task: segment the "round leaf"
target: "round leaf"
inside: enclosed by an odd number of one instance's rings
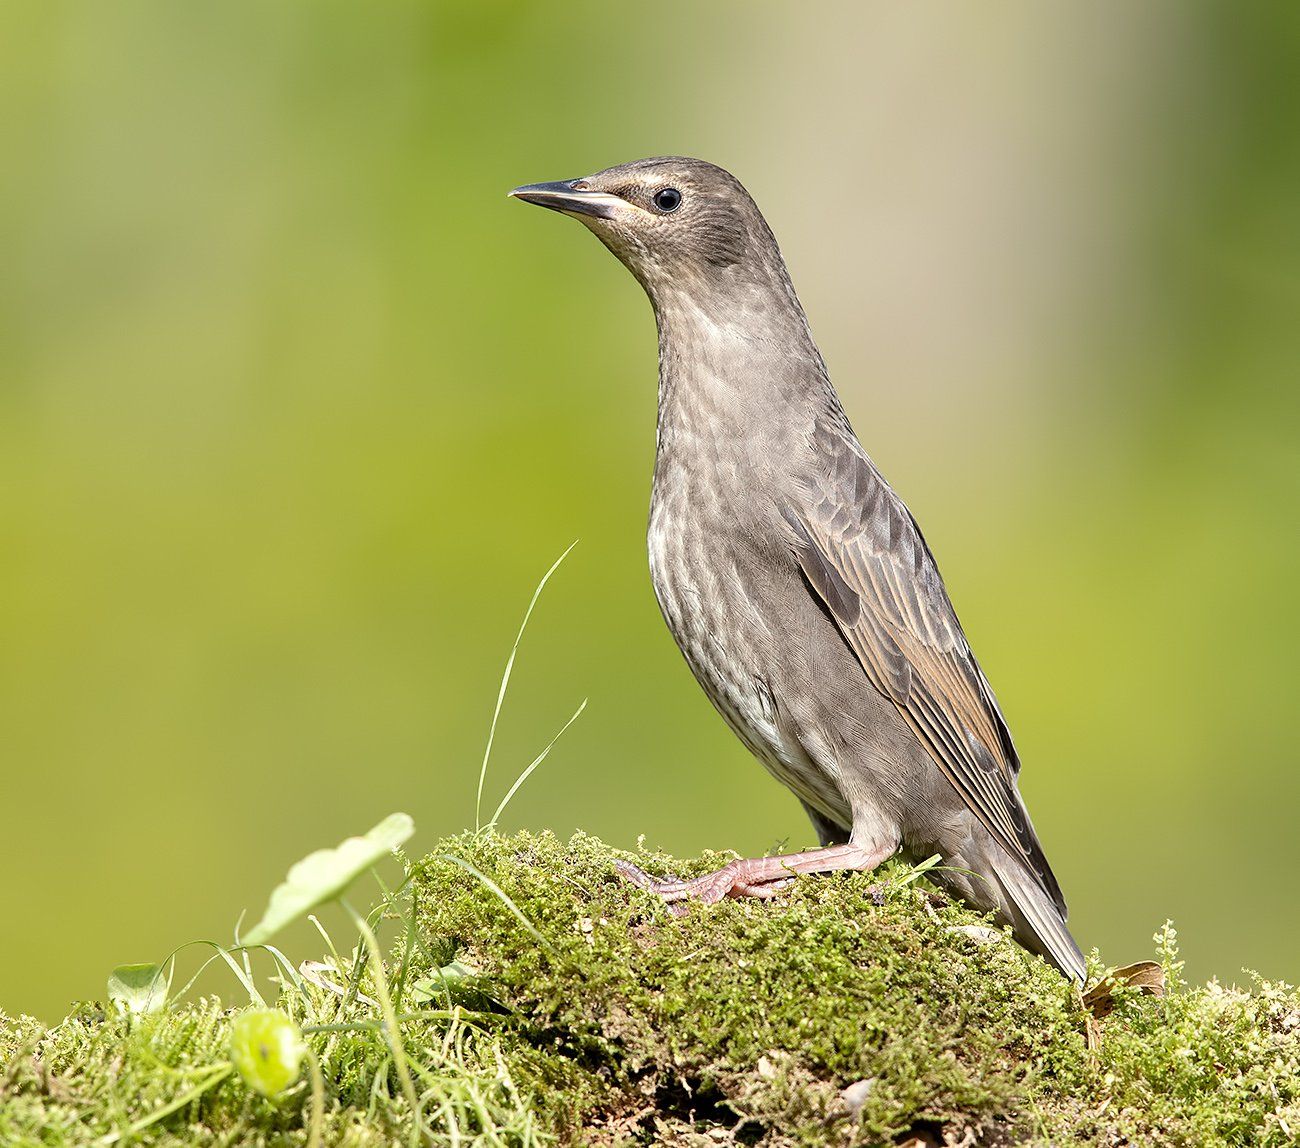
[[[285,881],[274,890],[262,919],[241,940],[247,945],[263,944],[282,928],[322,904],[337,898],[358,875],[384,858],[406,841],[414,832],[413,820],[405,812],[391,815],[364,836],[348,838],[337,847],[312,853],[291,867]]]
[[[138,1015],[148,1015],[162,1010],[166,1003],[169,986],[169,979],[160,965],[148,963],[122,965],[113,970],[107,982],[107,994],[110,1001],[124,1011]]]

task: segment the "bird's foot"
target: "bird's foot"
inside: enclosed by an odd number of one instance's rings
[[[677,916],[685,913],[688,901],[697,900],[707,904],[717,903],[726,897],[748,897],[769,898],[794,881],[796,875],[788,873],[768,881],[747,880],[739,867],[744,862],[732,862],[717,871],[692,879],[657,879],[629,862],[618,861],[615,866],[620,875],[641,889],[659,896]]]
[[[698,900],[708,904],[716,903],[727,897],[744,897],[771,898],[788,886],[801,874],[875,868],[884,858],[852,844],[840,844],[799,853],[770,857],[734,860],[714,872],[692,879],[657,880],[638,867],[626,861],[616,861],[616,868],[620,875],[640,888],[657,895],[677,914],[685,913],[687,901]]]

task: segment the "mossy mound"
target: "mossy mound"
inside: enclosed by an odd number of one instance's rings
[[[613,851],[592,838],[485,834],[448,840],[412,868],[407,926],[389,965],[404,1047],[419,1099],[419,1128],[397,1082],[369,979],[349,955],[284,991],[278,1004],[301,1025],[324,1074],[324,1116],[314,1124],[323,1144],[455,1143],[460,1144],[726,1145],[1027,1144],[1283,1145],[1295,1143],[1300,1127],[1300,995],[1283,985],[1182,987],[1171,932],[1161,953],[1172,990],[1162,1000],[1120,990],[1091,1050],[1085,1012],[1071,985],[977,916],[936,896],[907,866],[799,881],[777,900],[695,905],[681,918],[615,876]],[[273,1102],[250,1091],[234,1072],[189,1101],[186,1088],[224,1062],[233,1012],[204,999],[132,1019],[86,1005],[51,1030],[25,1019],[0,1024],[0,1144],[222,1144],[308,1144],[313,1129],[306,1081]],[[693,875],[726,860],[715,855],[686,863],[648,853],[636,859],[652,871]],[[136,1133],[123,1134],[169,1105],[177,1106]]]
[[[695,905],[680,919],[616,877],[609,848],[592,838],[464,838],[447,849],[493,880],[546,943],[529,937],[495,891],[453,861],[431,857],[417,868],[424,933],[455,940],[465,961],[480,968],[496,999],[527,1019],[530,1041],[579,1067],[580,1089],[541,1090],[537,1102],[564,1136],[591,1143],[821,1145],[878,1144],[911,1138],[927,1143],[1290,1144],[1300,1132],[1300,996],[1286,987],[1258,983],[1254,994],[1217,985],[1191,990],[1177,983],[1178,964],[1169,933],[1164,955],[1172,992],[1160,1000],[1121,991],[1095,1051],[1088,1049],[1086,1013],[1070,984],[982,918],[935,895],[901,863],[867,873],[801,880],[777,900]],[[688,863],[649,854],[637,862],[656,872],[693,876],[728,859],[710,855]]]

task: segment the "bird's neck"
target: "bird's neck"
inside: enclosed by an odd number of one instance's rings
[[[804,313],[786,276],[780,282],[746,285],[723,294],[676,287],[652,292],[659,336],[659,389],[657,469],[670,465],[680,449],[704,449],[716,455],[746,456],[755,449],[756,428],[763,427],[766,435],[798,437],[817,414],[839,406]],[[781,443],[767,442],[766,449],[781,449]]]

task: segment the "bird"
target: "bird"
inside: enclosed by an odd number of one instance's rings
[[[653,588],[667,625],[700,686],[741,742],[803,803],[819,842],[817,849],[734,861],[700,878],[659,879],[624,861],[622,875],[679,910],[692,900],[775,896],[801,875],[875,868],[897,853],[914,862],[939,855],[933,877],[954,896],[1008,926],[1017,940],[1077,984],[1085,981],[1085,960],[1067,925],[1067,905],[1018,791],[1020,759],[991,686],[973,653],[918,523],[862,447],[837,396],[775,238],[752,197],[732,173],[702,160],[669,155],[621,164],[578,179],[522,185],[508,195],[582,221],[638,280],[652,304],[658,331],[658,406],[648,543]]]

